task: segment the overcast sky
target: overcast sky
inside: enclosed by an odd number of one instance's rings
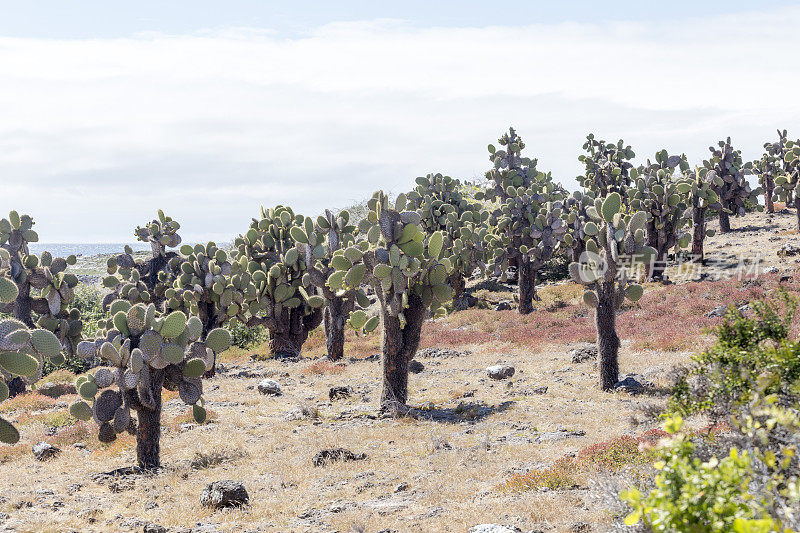
[[[586,133],[631,144],[641,161],[661,148],[688,155],[693,164],[708,156],[708,146],[729,135],[749,160],[760,156],[764,141],[775,139],[778,126],[800,137],[800,63],[800,8],[787,2],[760,2],[756,12],[745,2],[604,2],[506,2],[499,4],[468,2],[293,2],[68,2],[0,2],[0,214],[15,209],[34,215],[42,242],[128,242],[135,226],[153,218],[159,207],[182,223],[185,240],[227,240],[244,230],[261,205],[288,204],[307,215],[345,206],[380,188],[397,192],[410,188],[416,176],[435,171],[466,179],[482,176],[489,164],[486,146],[512,124],[527,142],[527,153],[571,189],[581,168],[577,160]]]

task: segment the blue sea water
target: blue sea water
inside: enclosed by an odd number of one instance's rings
[[[45,250],[49,252],[55,257],[66,257],[70,255],[83,256],[87,257],[91,256],[123,253],[126,243],[31,243],[29,246],[30,252],[37,255],[41,254]],[[147,243],[137,242],[127,244],[135,251],[150,251],[152,247]]]

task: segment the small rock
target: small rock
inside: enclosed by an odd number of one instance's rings
[[[800,255],[800,248],[790,243],[787,243],[780,247],[777,253],[778,256],[783,257],[793,256]]]
[[[506,301],[501,301],[503,302],[498,303],[496,307],[495,306],[495,311],[504,311],[511,310],[512,308],[510,302]]]
[[[487,368],[486,371],[489,378],[496,380],[500,380],[512,377],[515,373],[515,369],[513,366],[506,364],[499,364]]]
[[[395,487],[394,492],[395,493],[403,492],[408,490],[410,486],[407,482],[402,482]]]
[[[349,398],[353,393],[353,388],[350,386],[334,386],[329,389],[329,398],[331,401],[341,399]]]
[[[584,522],[579,522],[572,525],[570,529],[570,533],[586,533],[590,531],[592,527],[588,523]]]
[[[789,275],[784,275],[779,278],[779,283],[782,283],[790,281],[794,278],[793,277]]]
[[[258,389],[261,394],[274,396],[278,396],[282,394],[280,385],[275,381],[271,379],[264,379],[258,383]]]
[[[424,365],[420,362],[415,360],[411,360],[408,366],[409,372],[416,374],[420,373],[425,369]]]
[[[368,456],[364,453],[356,454],[348,449],[340,448],[333,448],[319,451],[312,459],[312,464],[317,467],[324,466],[333,462],[343,462],[365,460]]]
[[[43,395],[55,398],[68,394],[77,394],[76,388],[73,384],[65,383],[61,383],[57,384],[52,382],[47,382],[36,387],[36,391]]]
[[[531,388],[531,393],[539,395],[546,394],[548,390],[548,386],[539,386],[532,389]]]
[[[472,527],[468,531],[468,533],[518,533],[522,531],[520,529],[515,527],[513,528],[498,524],[481,524]]]
[[[200,498],[200,502],[203,506],[215,509],[230,507],[240,507],[249,503],[249,496],[243,484],[233,480],[222,480],[213,482],[206,487],[202,492]]]
[[[598,358],[598,350],[596,345],[588,343],[570,350],[567,354],[571,356],[572,363],[581,363],[588,360],[594,360]]]
[[[710,312],[705,315],[708,317],[721,317],[725,315],[727,311],[728,308],[725,306],[718,306]]]
[[[87,445],[85,443],[81,442],[77,442],[73,444],[73,448],[74,447],[78,449],[87,449]]]
[[[762,272],[762,274],[776,274],[780,271],[779,270],[776,266],[772,266],[765,268]]]
[[[163,526],[157,524],[149,523],[143,527],[143,533],[166,533],[167,529]]]
[[[42,441],[33,446],[33,454],[36,460],[40,461],[44,461],[57,455],[62,451],[57,447],[53,446],[43,441]]]
[[[629,375],[623,379],[617,382],[613,387],[614,390],[618,390],[632,394],[636,394],[640,393],[644,391],[645,387],[641,382],[634,377]]]
[[[462,311],[474,307],[478,305],[478,298],[469,293],[464,292],[458,297],[453,300],[453,309],[456,311]]]

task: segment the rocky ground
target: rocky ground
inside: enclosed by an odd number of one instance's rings
[[[265,346],[227,352],[216,377],[208,381],[205,394],[210,421],[197,426],[175,394],[165,395],[162,471],[152,475],[105,475],[133,463],[135,442],[127,435],[109,446],[97,442],[93,423],[77,423],[65,413],[74,396],[65,383],[73,378],[63,371],[44,379],[53,385],[3,403],[0,409],[22,429],[23,441],[13,447],[1,446],[0,531],[100,531],[465,532],[482,523],[498,526],[475,531],[605,531],[614,518],[614,510],[604,504],[605,486],[617,475],[646,472],[647,464],[636,464],[631,472],[600,460],[570,474],[568,484],[557,478],[556,466],[566,459],[588,456],[599,444],[656,428],[676,371],[710,340],[704,328],[719,323],[719,309],[731,303],[741,307],[781,285],[796,292],[795,265],[800,256],[778,257],[778,250],[786,244],[799,246],[794,212],[769,216],[757,213],[733,221],[736,232],[708,239],[707,256],[732,264],[760,252],[768,272],[741,280],[681,282],[671,285],[648,285],[644,299],[620,314],[621,371],[632,378],[613,394],[599,391],[595,354],[585,342],[593,339],[591,316],[579,302],[580,290],[568,283],[542,287],[537,312],[522,318],[513,310],[494,311],[500,301],[514,307],[513,295],[502,288],[476,290],[484,309],[470,309],[426,325],[418,366],[410,379],[411,416],[399,420],[379,418],[380,364],[375,357],[379,340],[348,338],[348,359],[338,364],[322,359],[324,344],[321,331],[311,336],[304,359],[290,362],[264,360]],[[508,481],[528,472],[548,472],[535,490],[523,490]],[[244,501],[238,482],[245,487],[247,505],[216,510],[210,503],[230,496]],[[210,482],[233,480],[204,492]]]

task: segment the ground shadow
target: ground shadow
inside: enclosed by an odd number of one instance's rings
[[[507,411],[517,403],[513,401],[506,401],[496,405],[488,405],[480,402],[460,403],[455,407],[450,408],[438,407],[427,409],[410,408],[407,414],[408,416],[416,419],[444,423],[459,423],[467,421],[474,422],[481,421],[495,414]]]

